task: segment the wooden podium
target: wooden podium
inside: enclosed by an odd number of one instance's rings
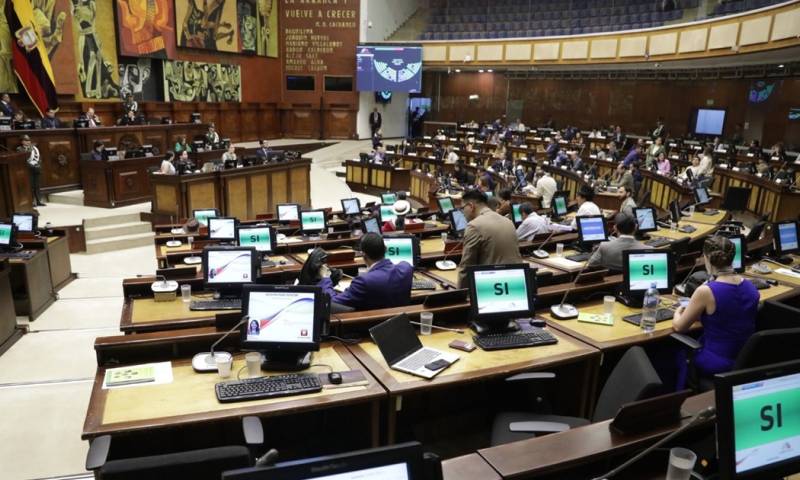
[[[27,163],[28,153],[22,152],[0,153],[0,218],[10,218],[14,212],[28,212],[33,211],[33,202],[29,168]]]
[[[81,160],[81,181],[84,191],[84,205],[91,206],[109,208],[150,201],[152,196],[152,190],[150,182],[150,169],[158,169],[164,156],[158,155],[151,157],[143,157],[119,160],[107,161]]]

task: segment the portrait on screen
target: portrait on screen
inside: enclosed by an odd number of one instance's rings
[[[236,0],[175,0],[176,33],[179,47],[184,47],[233,52],[239,51],[239,43]]]
[[[138,57],[144,56],[158,58],[175,58],[174,8],[173,0],[117,0],[117,26],[119,34],[119,41],[120,55]]]
[[[73,32],[75,39],[75,52],[79,87],[78,100],[117,99],[119,95],[119,87],[117,59],[114,25],[114,15],[112,2],[105,0],[73,0],[71,4],[73,21]]]
[[[208,102],[241,101],[241,74],[239,65],[229,65],[179,61],[164,61],[164,91],[165,101],[201,101]]]

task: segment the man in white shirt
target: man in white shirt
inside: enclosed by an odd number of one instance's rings
[[[584,216],[591,216],[602,215],[602,211],[600,209],[593,201],[594,195],[595,193],[592,187],[585,185],[581,187],[581,188],[576,197],[579,207],[575,217]],[[571,223],[572,228],[576,228],[577,223],[574,218]]]
[[[550,223],[548,218],[539,215],[534,210],[530,203],[526,202],[519,206],[523,221],[516,229],[517,236],[520,241],[531,241],[535,236],[553,231],[570,231],[571,227]]]
[[[447,148],[448,153],[446,157],[446,163],[453,164],[454,164],[459,160],[459,156],[455,153],[453,145],[449,145]]]
[[[707,177],[712,177],[714,169],[711,148],[706,147],[703,154],[700,159],[699,169],[699,173]]]
[[[538,170],[536,174],[537,178],[536,185],[533,195],[536,198],[540,198],[542,208],[550,208],[551,201],[553,196],[557,190],[557,184],[554,178],[553,178],[546,172]]]

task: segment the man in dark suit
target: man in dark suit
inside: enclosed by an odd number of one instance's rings
[[[261,140],[259,148],[256,151],[256,156],[258,160],[265,163],[268,159],[269,154],[271,150],[270,149],[267,140]]]
[[[636,218],[626,213],[620,212],[615,217],[614,221],[618,237],[601,243],[593,253],[588,262],[588,267],[596,267],[601,266],[617,272],[622,271],[622,255],[624,251],[633,250],[649,249],[652,248],[636,240],[634,236],[636,229]]]
[[[42,129],[54,129],[62,127],[60,120],[56,116],[56,112],[53,108],[48,108],[42,120],[41,125]]]
[[[0,111],[2,111],[3,116],[9,117],[13,116],[14,110],[11,104],[10,96],[5,92],[0,98]]]
[[[377,107],[375,107],[369,117],[369,123],[371,131],[371,136],[374,137],[377,131],[381,128],[382,124],[382,115],[378,111]]]
[[[318,284],[323,290],[330,295],[333,303],[353,308],[357,310],[366,310],[395,307],[408,305],[410,301],[411,287],[413,276],[413,266],[405,262],[401,262],[395,265],[385,257],[386,248],[382,236],[376,233],[368,233],[361,238],[361,248],[364,260],[368,268],[367,272],[354,278],[348,288],[342,293],[335,292],[331,277],[331,272],[326,264],[321,265],[319,275],[321,279]]]
[[[615,129],[613,140],[616,144],[617,148],[621,150],[625,145],[627,139],[626,135],[622,131],[621,126],[617,125]]]
[[[559,151],[559,147],[555,138],[551,138],[551,139],[546,149],[546,156],[548,160],[552,162],[556,157]]]

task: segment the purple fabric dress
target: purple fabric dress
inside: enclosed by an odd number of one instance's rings
[[[706,283],[713,293],[716,307],[714,313],[710,315],[703,313],[701,317],[703,333],[699,340],[703,346],[695,355],[695,365],[699,376],[707,376],[731,370],[740,350],[755,330],[755,323],[760,295],[754,285],[749,280],[744,280],[738,285],[713,281]],[[682,351],[677,378],[677,388],[682,389],[686,385],[687,367],[685,359],[685,351]]]

